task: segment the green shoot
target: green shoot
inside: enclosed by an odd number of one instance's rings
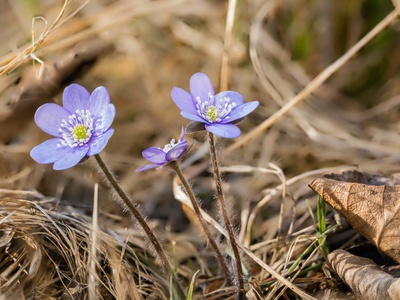
[[[328,254],[328,250],[325,243],[326,239],[326,238],[321,237],[326,234],[326,205],[323,199],[319,196],[318,198],[317,205],[317,212],[318,226],[317,231],[320,237],[321,236],[318,240],[320,247],[320,249],[324,257],[326,258]]]

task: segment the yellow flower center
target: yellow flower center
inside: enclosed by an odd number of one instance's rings
[[[213,106],[210,106],[206,108],[206,117],[210,122],[214,122],[219,118],[220,112],[217,107]]]
[[[86,127],[83,125],[76,125],[73,130],[72,133],[78,141],[84,140],[88,137],[88,133]]]

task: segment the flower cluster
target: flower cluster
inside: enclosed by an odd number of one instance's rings
[[[114,130],[110,128],[115,116],[115,107],[110,102],[110,97],[105,87],[97,87],[91,95],[84,87],[77,84],[72,84],[65,89],[63,95],[63,107],[53,103],[44,104],[36,111],[34,119],[39,128],[54,137],[33,148],[30,153],[31,157],[37,162],[43,164],[53,163],[53,169],[58,170],[66,169],[76,165],[87,157],[98,154],[104,149]],[[258,107],[258,101],[245,103],[242,95],[234,91],[224,91],[215,95],[211,80],[203,73],[195,73],[190,80],[190,94],[181,88],[174,87],[171,92],[171,96],[176,105],[181,109],[181,115],[192,121],[195,127],[225,138],[236,138],[241,134],[240,129],[234,125]],[[143,151],[143,157],[152,163],[140,168],[136,171],[138,172],[154,168],[160,168],[172,161],[179,160],[187,150],[187,141],[183,140],[185,131],[184,128],[177,143],[174,139],[162,149],[158,147],[152,147]]]
[[[32,149],[30,153],[31,157],[37,162],[43,164],[47,164],[54,163],[53,170],[62,170],[74,166],[87,156],[91,156],[99,153],[103,150],[114,131],[110,128],[115,116],[115,109],[114,105],[110,103],[110,97],[108,91],[103,87],[97,87],[91,95],[85,88],[77,84],[73,84],[65,88],[63,95],[63,107],[53,103],[48,103],[39,107],[35,114],[34,119],[39,128],[45,132],[55,137],[44,142]]]
[[[234,91],[224,91],[215,95],[211,80],[203,73],[195,73],[190,80],[190,88],[191,94],[180,88],[175,87],[172,89],[171,96],[176,105],[182,110],[181,115],[195,122],[203,125],[205,130],[222,137],[229,138],[234,138],[240,136],[240,130],[236,125],[232,124],[241,120],[255,109],[259,105],[258,101],[245,103],[242,95]],[[183,140],[184,132],[182,128],[182,134],[177,144],[174,140],[163,149],[156,147],[149,148],[143,151],[142,156],[153,163],[135,170],[138,172],[154,168],[160,168],[172,161],[177,160],[186,152],[187,142]]]

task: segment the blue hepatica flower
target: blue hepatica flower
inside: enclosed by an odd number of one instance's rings
[[[55,138],[50,139],[33,148],[30,153],[31,157],[37,162],[41,164],[47,164],[54,163],[53,170],[61,170],[69,168],[77,164],[86,157],[100,153],[106,145],[114,130],[110,128],[115,116],[115,109],[114,105],[110,103],[110,97],[108,91],[103,87],[97,87],[91,95],[84,87],[77,84],[73,84],[64,89],[62,103],[63,101],[63,107],[53,103],[48,103],[43,105],[38,108],[35,114],[34,119],[38,127]]]
[[[174,138],[173,140],[163,148],[156,147],[152,147],[145,149],[142,153],[143,157],[151,162],[151,164],[138,168],[135,172],[139,172],[154,168],[158,168],[159,169],[171,162],[177,160],[183,156],[187,150],[188,145],[187,141],[183,139],[185,131],[183,126],[180,138],[177,143]]]
[[[215,95],[212,84],[208,76],[203,73],[195,73],[190,80],[190,94],[183,89],[175,87],[172,89],[171,96],[176,105],[181,109],[181,115],[186,118],[196,122],[204,123],[204,129],[216,135],[227,138],[236,138],[241,134],[240,130],[236,125],[232,124],[238,122],[259,106],[259,101],[244,103],[244,98],[240,93],[233,91],[224,91]]]

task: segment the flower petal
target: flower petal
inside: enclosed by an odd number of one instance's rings
[[[96,136],[103,134],[104,132],[108,130],[112,123],[114,119],[115,115],[116,112],[115,107],[113,104],[109,104],[96,116],[95,117],[94,126],[94,130],[93,134]]]
[[[183,125],[181,131],[181,137],[180,135],[179,142],[180,142],[184,141],[185,129],[185,128]]]
[[[199,122],[204,123],[208,123],[207,121],[200,117],[200,116],[189,113],[187,113],[183,111],[181,111],[181,115],[186,118],[190,120]]]
[[[259,103],[258,101],[251,101],[253,102],[248,102],[241,105],[233,109],[231,113],[229,114],[229,118],[225,120],[221,121],[221,123],[231,123],[231,122],[244,117],[249,114],[253,111],[258,107]]]
[[[83,87],[77,84],[72,84],[70,85],[64,89],[63,96],[63,107],[71,113],[71,114],[76,112],[76,110],[86,110],[88,104],[88,100],[90,97],[90,93]]]
[[[97,116],[110,102],[110,96],[106,88],[102,86],[100,86],[95,89],[90,96],[88,103],[87,109],[91,112],[92,116]]]
[[[216,101],[223,98],[229,98],[231,103],[234,102],[238,106],[244,103],[244,99],[242,95],[240,93],[233,91],[224,91],[222,92],[221,92],[216,95],[215,96]]]
[[[143,157],[148,160],[154,163],[159,164],[163,164],[167,162],[165,157],[166,155],[164,151],[160,148],[156,147],[152,147],[145,149],[142,153]]]
[[[58,138],[53,138],[55,139],[50,139],[36,146],[31,150],[30,155],[35,161],[41,164],[46,164],[53,163],[62,157],[63,157],[69,152],[71,148],[67,146],[62,147],[58,147],[56,146],[60,143]]]
[[[163,165],[157,164],[148,164],[150,165],[146,165],[137,169],[135,172],[141,172],[149,169],[156,168],[161,166]]]
[[[69,148],[72,149],[66,155],[59,159],[54,163],[53,168],[55,170],[62,170],[67,169],[74,166],[79,163],[82,159],[87,153],[89,149],[89,145],[87,144],[83,144],[85,145],[73,148]]]
[[[70,115],[69,111],[58,105],[53,103],[46,103],[38,108],[35,114],[34,119],[38,127],[45,132],[56,137],[61,135],[57,130],[60,128],[61,122],[63,119],[67,120]]]
[[[101,135],[97,136],[93,136],[89,142],[88,141],[89,149],[86,155],[91,156],[99,153],[104,149],[107,144],[109,139],[113,135],[114,131],[113,129],[110,129]]]
[[[235,138],[239,136],[240,136],[241,132],[239,128],[235,125],[231,124],[229,124],[211,123],[213,124],[206,124],[205,126],[206,130],[216,135],[226,138]]]
[[[190,88],[191,94],[194,98],[199,97],[200,97],[201,101],[203,102],[208,100],[209,94],[214,95],[214,89],[211,82],[209,78],[206,74],[202,73],[198,72],[200,73],[196,73],[191,77],[190,82]]]
[[[184,141],[180,143],[179,143],[169,150],[166,154],[166,159],[168,162],[173,161],[179,159],[186,150],[187,148],[187,143],[188,142]]]
[[[189,93],[184,90],[180,88],[174,87],[171,92],[171,96],[174,102],[182,112],[183,111],[193,114],[197,114],[197,111],[194,103],[193,102],[192,97]]]

